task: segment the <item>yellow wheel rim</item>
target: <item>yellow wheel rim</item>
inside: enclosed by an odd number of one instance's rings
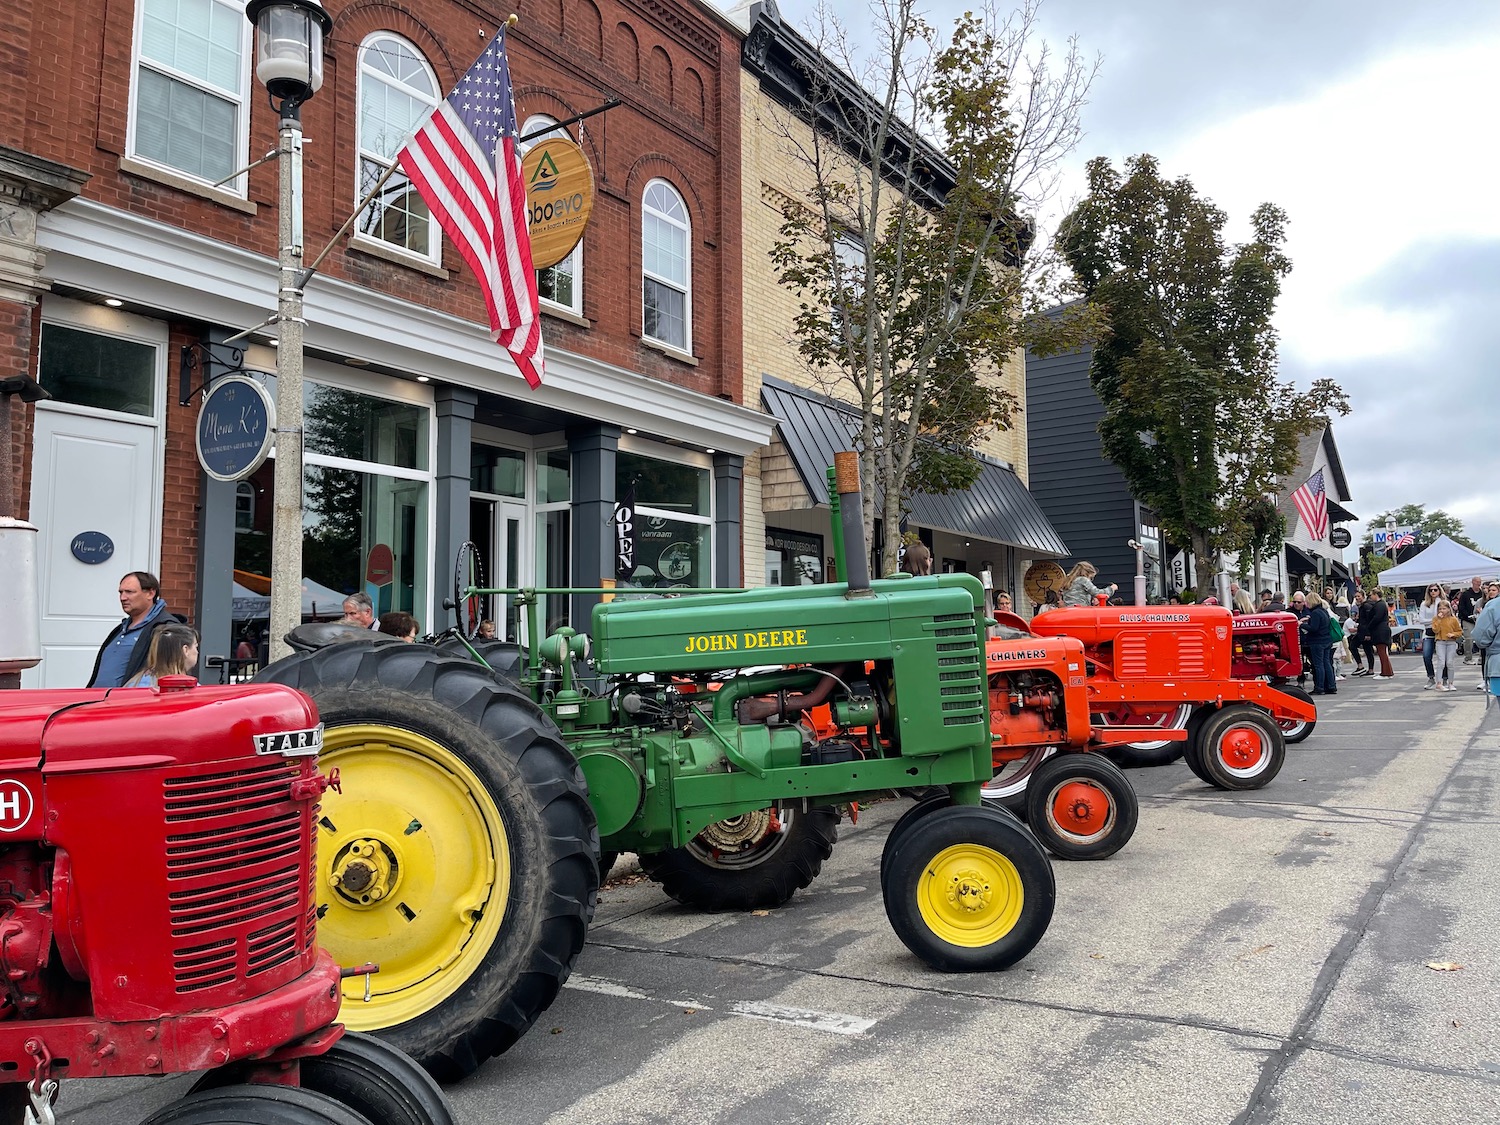
[[[1024,892],[1019,871],[1009,858],[993,849],[970,842],[944,848],[928,863],[920,876],[917,889],[917,903],[923,921],[935,936],[955,946],[978,948],[990,945],[1007,935],[1019,921],[1024,906]]]
[[[321,762],[325,772],[338,768],[343,792],[327,791],[322,801],[318,837],[317,893],[320,942],[343,967],[375,961],[381,970],[368,979],[372,998],[366,1003],[364,976],[345,979],[340,1020],[355,1031],[371,1031],[400,1024],[427,1012],[454,994],[479,966],[498,935],[510,889],[511,863],[506,834],[498,806],[476,774],[459,758],[433,740],[396,727],[371,725],[336,726],[327,731]]]

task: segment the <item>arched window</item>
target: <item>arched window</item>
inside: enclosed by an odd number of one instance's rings
[[[235,526],[236,534],[255,531],[256,503],[255,486],[248,481],[241,481],[236,485],[235,508]]]
[[[682,352],[691,352],[691,233],[687,210],[680,194],[667,181],[656,179],[647,184],[642,200],[643,336]]]
[[[582,270],[583,244],[581,240],[568,257],[553,266],[536,271],[540,299],[580,316],[583,314],[582,293]],[[522,154],[538,142],[555,137],[572,139],[564,129],[546,129],[556,125],[555,119],[546,115],[533,115],[526,120],[520,132]]]
[[[357,203],[375,186],[414,131],[440,99],[436,77],[423,56],[409,43],[389,33],[378,33],[367,38],[360,48],[358,127],[359,154]],[[399,170],[385,183],[376,199],[359,215],[357,234],[435,262],[440,261],[441,232],[414,186]]]

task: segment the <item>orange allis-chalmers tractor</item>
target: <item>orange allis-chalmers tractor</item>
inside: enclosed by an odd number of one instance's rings
[[[1012,614],[998,614],[1000,636],[987,643],[995,777],[983,795],[1026,819],[1041,842],[1061,858],[1103,858],[1120,849],[1134,831],[1138,803],[1127,777],[1100,751],[1150,742],[1182,745],[1184,759],[1203,782],[1224,789],[1255,789],[1267,784],[1280,771],[1286,750],[1280,723],[1315,719],[1313,701],[1297,697],[1257,679],[1236,679],[1232,673],[1231,613],[1215,606],[1099,607],[1052,609],[1029,622]]]
[[[164,677],[160,689],[0,691],[0,1122],[52,1122],[59,1079],[204,1073],[192,1093],[153,1114],[148,1125],[264,1122],[273,1125],[445,1125],[453,1120],[442,1092],[409,1058],[378,1040],[346,1032],[338,1022],[341,968],[316,945],[315,854],[320,797],[331,782],[316,766],[322,730],[314,703],[294,689],[271,685],[199,688],[190,677]]]

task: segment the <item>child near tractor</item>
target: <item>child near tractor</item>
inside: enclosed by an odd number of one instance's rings
[[[1447,600],[1439,598],[1431,627],[1436,641],[1433,664],[1437,690],[1454,691],[1453,670],[1456,666],[1458,643],[1462,635],[1462,625]],[[1429,683],[1428,688],[1434,687],[1434,683]]]

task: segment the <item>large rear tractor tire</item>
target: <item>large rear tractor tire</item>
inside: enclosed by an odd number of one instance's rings
[[[1197,760],[1202,771],[1200,775],[1209,785],[1228,790],[1249,790],[1261,788],[1278,774],[1285,761],[1285,743],[1280,729],[1267,712],[1249,705],[1238,704],[1224,707],[1204,721],[1198,732]]]
[[[322,764],[341,775],[342,794],[330,791],[323,797],[318,845],[319,940],[343,966],[378,962],[368,1003],[363,976],[346,980],[340,1019],[353,1030],[374,1032],[407,1053],[441,1081],[458,1080],[513,1044],[554,1000],[582,948],[597,899],[599,838],[583,775],[551,720],[526,697],[471,661],[447,658],[424,645],[374,645],[355,640],[279,661],[256,678],[295,686],[315,699],[326,728]]]
[[[1134,835],[1140,803],[1130,782],[1115,764],[1094,753],[1064,753],[1051,758],[1038,769],[1027,787],[1027,821],[1040,843],[1059,858],[1073,860],[1103,859],[1116,853]]]
[[[326,1095],[380,1125],[456,1125],[451,1105],[432,1077],[411,1058],[379,1038],[356,1032],[347,1032],[326,1053],[300,1061],[301,1087]]]
[[[1317,724],[1317,719],[1309,721],[1301,720],[1275,720],[1281,730],[1286,744],[1294,744],[1302,742],[1312,734]],[[1307,703],[1313,703],[1313,697],[1304,689],[1293,684],[1277,685],[1277,690]]]
[[[1123,769],[1155,767],[1170,764],[1185,752],[1186,743],[1180,740],[1154,740],[1110,746],[1105,752],[1108,757]],[[1152,725],[1167,729],[1183,729],[1191,719],[1192,709],[1190,705],[1184,705],[1170,710],[1127,715],[1128,721],[1136,725]],[[1100,714],[1094,718],[1101,726],[1113,725],[1108,716]]]
[[[779,906],[814,880],[837,840],[838,813],[831,806],[815,806],[805,811],[793,806],[778,806],[720,821],[708,827],[686,846],[639,856],[643,871],[671,897],[684,905],[710,911],[739,911]]]
[[[932,968],[947,972],[973,972],[1006,969],[1033,950],[1049,926],[1055,903],[1055,887],[1051,865],[1036,839],[1013,817],[989,805],[957,806],[938,807],[907,823],[900,836],[887,842],[888,855],[882,878],[883,899],[890,924],[907,948]]]
[[[275,1085],[236,1085],[195,1092],[164,1107],[141,1125],[382,1125],[325,1095],[301,1088]]]

